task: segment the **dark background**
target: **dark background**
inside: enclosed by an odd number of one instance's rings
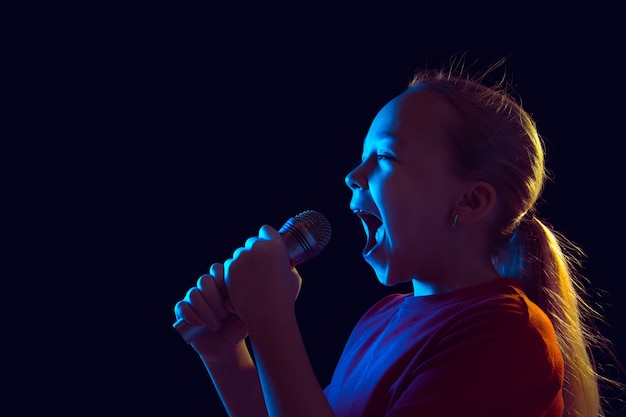
[[[11,316],[35,315],[7,345],[26,355],[13,377],[22,409],[41,407],[86,415],[148,413],[225,415],[208,377],[195,354],[172,328],[174,305],[212,262],[222,262],[264,223],[279,227],[290,217],[309,208],[325,213],[333,226],[333,238],[320,256],[298,268],[305,281],[297,308],[306,345],[322,386],[327,383],[352,325],[369,306],[386,292],[360,256],[365,238],[360,224],[348,208],[350,194],[342,178],[359,161],[362,141],[373,116],[384,103],[403,90],[415,68],[443,64],[462,53],[467,64],[479,69],[505,57],[508,77],[548,144],[548,165],[555,179],[548,183],[538,213],[585,250],[584,274],[606,322],[599,324],[623,362],[626,350],[624,302],[620,296],[623,277],[623,81],[618,57],[623,53],[623,31],[617,10],[596,5],[591,9],[558,10],[532,6],[518,10],[463,8],[447,5],[440,10],[377,4],[349,8],[312,3],[274,8],[241,4],[199,8],[165,5],[88,8],[35,7],[19,14],[19,23],[10,35],[13,96],[9,115],[17,127],[8,146],[6,182],[15,233],[8,258],[18,264],[16,306]],[[623,380],[623,374],[608,370],[610,376]],[[621,410],[621,400],[611,406]]]

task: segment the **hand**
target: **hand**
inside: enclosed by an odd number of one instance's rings
[[[190,289],[183,300],[179,301],[174,308],[176,317],[185,319],[189,324],[202,328],[194,336],[190,344],[207,362],[217,361],[236,346],[243,343],[248,334],[248,330],[242,320],[235,314],[234,309],[227,297],[226,287],[224,281],[224,264],[216,263],[210,266],[210,273],[201,276],[197,282],[197,286]]]
[[[272,320],[285,314],[293,314],[293,307],[300,290],[302,280],[296,269],[291,266],[287,249],[278,231],[270,226],[266,225],[260,228],[258,236],[247,239],[244,246],[234,251],[232,258],[224,262],[224,270],[225,284],[231,302],[237,314],[247,325],[249,330],[256,323],[265,321],[265,324],[271,323]]]

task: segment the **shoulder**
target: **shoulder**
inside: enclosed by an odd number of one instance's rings
[[[369,308],[365,313],[361,319],[367,319],[373,316],[377,316],[382,314],[389,313],[393,314],[400,309],[406,300],[411,298],[413,294],[396,293],[387,295],[378,301]]]
[[[468,291],[467,297],[458,297],[453,303],[448,306],[449,313],[454,316],[453,322],[461,326],[483,325],[493,328],[514,329],[543,334],[553,334],[554,330],[547,314],[529,299],[525,294],[517,280],[502,278],[489,283],[481,287],[473,288]]]
[[[547,314],[526,296],[518,282],[507,279],[503,279],[493,286],[493,290],[464,302],[452,309],[444,325],[446,333],[466,348],[473,346],[484,348],[489,346],[500,351],[500,356],[506,352],[515,356],[520,363],[524,363],[526,358],[529,364],[538,357],[545,357],[551,365],[559,367],[559,363],[562,361],[555,330],[550,319]]]

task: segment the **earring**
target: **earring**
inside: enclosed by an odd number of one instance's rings
[[[452,224],[454,228],[455,227],[456,227],[459,216],[459,214],[458,213],[454,215]]]

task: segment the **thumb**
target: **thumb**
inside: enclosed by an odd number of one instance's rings
[[[278,231],[270,225],[264,225],[260,228],[258,236],[260,240],[261,239],[272,241],[273,246],[278,252],[274,252],[279,257],[279,252],[283,252],[284,252],[284,256],[287,263],[291,264],[291,260],[288,253],[289,249],[286,245],[282,237]]]
[[[280,241],[284,243],[280,234],[276,229],[269,225],[265,225],[260,228],[259,233],[259,238],[265,239],[276,240]],[[291,272],[294,278],[292,282],[294,283],[294,287],[295,299],[299,295],[302,283],[302,279],[300,275],[295,266],[291,266]],[[286,255],[288,249],[285,245]],[[287,258],[290,263],[291,263],[291,259]]]
[[[272,240],[276,239],[280,239],[280,235],[278,231],[276,229],[269,225],[263,225],[260,229],[258,234],[259,238]]]

